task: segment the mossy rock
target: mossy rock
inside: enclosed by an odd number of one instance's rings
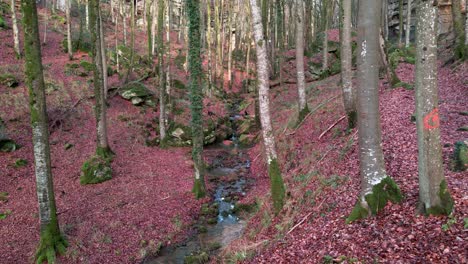
[[[0,152],[11,152],[15,151],[20,148],[20,145],[16,144],[13,140],[9,139],[0,139]]]
[[[130,100],[135,97],[145,98],[153,96],[153,92],[148,89],[143,83],[137,82],[130,82],[121,88],[121,90],[120,94],[124,99],[129,100]]]
[[[468,169],[468,143],[466,142],[460,141],[455,143],[455,146],[453,154],[453,167],[455,171],[464,171]]]
[[[82,165],[82,173],[80,179],[80,184],[84,185],[91,184],[95,184],[103,182],[112,179],[112,171],[109,160],[102,157],[98,155],[94,155]]]
[[[0,77],[0,84],[4,85],[11,88],[14,88],[18,86],[19,82],[15,76],[11,74],[7,73],[5,74],[1,74]]]

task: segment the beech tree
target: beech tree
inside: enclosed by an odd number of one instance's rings
[[[28,88],[30,100],[31,123],[33,139],[33,146],[35,166],[36,184],[36,189],[39,206],[40,236],[40,242],[35,256],[38,264],[44,261],[51,263],[55,263],[55,257],[57,253],[62,254],[66,251],[67,243],[61,234],[57,217],[51,164],[49,140],[48,122],[44,79],[39,34],[37,10],[35,0],[22,0],[22,4],[25,48],[25,66],[26,84]]]
[[[159,125],[160,143],[163,147],[165,145],[166,135],[166,90],[164,66],[164,30],[165,4],[165,0],[159,0],[158,5],[158,22],[157,45],[159,76],[159,98],[160,108]]]
[[[253,33],[256,45],[257,67],[257,72],[259,100],[259,106],[263,140],[268,167],[268,172],[271,184],[271,193],[275,214],[280,212],[284,204],[285,192],[285,188],[280,169],[275,144],[275,139],[271,122],[270,110],[269,87],[269,78],[267,54],[266,47],[266,43],[264,38],[261,13],[256,0],[250,0]]]
[[[70,14],[71,4],[71,0],[66,0],[66,12],[67,30],[67,46],[69,58],[71,61],[73,58],[72,37],[71,28],[71,19]]]
[[[407,6],[406,23],[405,40],[405,46],[407,49],[410,45],[410,42],[411,26],[412,0],[408,0]]]
[[[432,5],[431,1],[421,1],[418,10],[417,25],[415,85],[416,95],[416,117],[418,140],[418,164],[420,211],[427,214],[450,214],[453,207],[453,201],[448,190],[443,171],[442,152],[440,141],[438,97],[437,70],[437,7]]]
[[[204,179],[203,147],[203,104],[202,81],[202,69],[200,53],[201,52],[200,11],[200,0],[186,0],[186,4],[188,20],[188,48],[188,69],[190,78],[189,82],[191,106],[191,111],[192,145],[192,158],[194,163],[195,177],[193,189],[196,198],[201,198],[205,196],[206,190]]]
[[[15,6],[15,0],[11,0],[10,6],[11,4],[12,22],[13,31],[14,41],[14,46],[15,54],[17,58],[21,58],[21,53],[19,37],[18,23],[17,22]]]
[[[383,152],[381,144],[381,130],[379,106],[379,37],[380,24],[375,21],[380,21],[381,11],[381,1],[369,0],[360,0],[359,10],[358,33],[358,87],[357,91],[358,101],[357,100],[358,119],[359,153],[361,184],[361,189],[359,198],[351,214],[346,220],[348,223],[361,218],[376,214],[385,207],[388,201],[395,203],[402,201],[402,196],[400,190],[392,178],[386,174]]]
[[[468,58],[468,47],[465,43],[465,38],[466,34],[464,31],[464,22],[463,15],[461,11],[461,0],[452,0],[453,27],[453,28],[455,35],[455,57],[459,59],[464,59]]]
[[[102,31],[101,29],[100,8],[98,0],[89,0],[90,33],[91,33],[93,69],[94,75],[93,81],[94,85],[95,105],[96,131],[97,140],[96,153],[84,163],[82,169],[82,175],[80,179],[80,184],[93,184],[102,182],[111,179],[111,171],[110,162],[114,155],[108,143],[107,128],[107,107],[105,99],[104,83],[103,56],[103,50],[102,46],[104,42],[101,38]]]
[[[309,111],[307,103],[305,87],[304,59],[304,9],[303,0],[296,0],[296,21],[297,19],[296,28],[296,60],[297,82],[298,94],[299,96],[298,100],[299,112],[298,124],[302,121]]]
[[[342,0],[342,16],[341,45],[341,51],[340,55],[341,61],[341,76],[343,96],[343,101],[348,120],[348,128],[351,129],[355,127],[357,122],[356,99],[356,95],[355,91],[353,87],[352,79],[353,75],[352,70],[352,59],[351,36],[351,16],[352,0]]]

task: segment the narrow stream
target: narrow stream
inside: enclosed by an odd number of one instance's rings
[[[250,167],[250,161],[244,149],[239,148],[236,121],[237,119],[242,118],[237,114],[238,103],[236,103],[231,110],[230,119],[232,124],[233,134],[230,140],[231,144],[228,146],[222,143],[206,148],[205,153],[214,154],[214,157],[211,163],[211,168],[207,172],[206,179],[217,186],[213,195],[213,205],[209,208],[217,208],[217,218],[215,224],[207,224],[205,232],[199,232],[191,237],[185,242],[175,246],[165,247],[159,252],[158,256],[150,259],[146,259],[141,263],[150,264],[183,264],[187,256],[204,252],[214,255],[221,249],[227,246],[233,241],[241,236],[246,224],[245,222],[236,215],[234,211],[236,200],[245,195],[246,187],[246,175],[249,171]],[[217,246],[213,249],[213,245]]]

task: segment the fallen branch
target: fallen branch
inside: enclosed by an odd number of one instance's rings
[[[293,131],[285,135],[291,135],[295,134],[298,129],[300,128],[307,118],[319,109],[329,103],[333,100],[339,97],[341,95],[337,95],[320,104],[308,113],[303,119],[297,126]]]
[[[346,116],[342,116],[341,118],[329,127],[320,135],[318,139],[320,140],[324,135],[328,132],[340,122],[344,119],[346,118]]]
[[[304,222],[306,222],[304,221],[308,219],[307,218],[315,211],[313,211],[309,213],[300,221],[287,232],[287,234],[289,234]],[[326,199],[324,199],[318,206],[316,209],[319,209],[323,203]]]

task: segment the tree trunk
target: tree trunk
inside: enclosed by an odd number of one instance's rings
[[[271,122],[269,93],[269,76],[266,43],[264,38],[261,13],[256,0],[250,0],[252,20],[252,25],[256,46],[258,83],[260,116],[262,128],[262,132],[266,155],[269,175],[271,183],[271,192],[275,213],[279,213],[284,205],[285,187],[282,178],[275,146],[275,139]]]
[[[404,0],[399,0],[399,13],[398,11],[399,19],[399,32],[398,41],[399,47],[401,47],[403,39],[404,22],[403,17],[403,10]]]
[[[407,7],[406,23],[405,40],[405,46],[407,49],[410,45],[411,24],[411,12],[412,8],[411,5],[412,1],[410,0],[408,0]]]
[[[69,60],[73,60],[73,53],[72,42],[71,23],[70,11],[71,7],[71,0],[66,0],[66,11],[67,29],[67,46],[68,50]]]
[[[468,46],[468,0],[465,0],[465,46]]]
[[[456,58],[464,60],[464,59],[468,58],[468,46],[465,46],[465,36],[464,27],[463,25],[464,21],[463,16],[461,12],[461,4],[460,0],[453,0],[452,3],[453,25],[453,27],[455,35],[455,56]]]
[[[164,30],[165,4],[165,0],[159,0],[158,9],[158,48],[157,46],[158,54],[159,81],[159,97],[160,109],[159,126],[160,142],[161,146],[165,146],[166,134],[166,90],[165,83],[164,60]]]
[[[35,165],[36,185],[36,189],[39,206],[40,234],[40,241],[38,249],[35,256],[38,263],[45,261],[50,263],[55,262],[55,257],[56,253],[65,254],[67,243],[63,238],[60,232],[56,211],[56,206],[54,194],[51,166],[48,124],[47,110],[41,53],[36,2],[33,0],[23,0],[22,3],[25,49],[25,69],[26,83],[29,91],[32,133],[33,137],[33,146]]]
[[[416,114],[418,141],[418,159],[419,189],[420,209],[422,213],[433,214],[450,214],[453,207],[453,201],[447,188],[443,170],[442,153],[440,141],[438,98],[437,69],[437,7],[432,5],[432,3],[427,1],[423,1],[419,4],[417,23],[417,40],[415,84],[416,96]]]
[[[102,46],[103,42],[101,39],[101,25],[99,1],[97,0],[89,0],[90,10],[89,9],[90,22],[90,30],[93,50],[94,78],[95,108],[95,112],[97,128],[97,153],[104,152],[110,152],[110,148],[108,143],[106,110],[107,106],[105,102],[104,85],[104,80],[103,61]]]
[[[151,0],[145,0],[147,1],[146,8],[146,14],[145,12],[146,18],[147,37],[148,45],[148,56],[151,60],[152,59],[153,51],[153,46],[152,27],[153,23],[152,20],[152,16],[151,12],[152,8],[152,4]]]
[[[348,128],[351,129],[355,127],[357,122],[356,100],[356,96],[352,81],[353,74],[352,71],[352,59],[351,36],[351,0],[342,0],[342,9],[343,13],[342,18],[341,46],[341,75],[343,94],[343,100],[344,106],[348,119]]]
[[[358,119],[359,151],[361,183],[361,192],[356,205],[351,214],[346,221],[349,222],[375,214],[384,208],[388,201],[397,202],[401,201],[402,197],[399,189],[395,182],[386,174],[381,138],[381,130],[379,106],[379,38],[380,24],[375,21],[380,21],[381,11],[381,1],[369,0],[361,0],[359,9],[358,36]]]
[[[303,0],[296,0],[296,10],[297,14],[296,27],[296,69],[297,75],[298,101],[299,113],[298,124],[302,121],[309,111],[307,103],[305,87],[304,59],[304,13],[304,9]]]
[[[103,31],[103,27],[101,10],[99,8],[99,19],[100,25],[99,30],[101,46],[102,66],[103,87],[104,101],[105,102],[107,102],[108,88],[108,81],[107,60],[106,51],[105,40],[105,36]]]
[[[15,0],[11,0],[11,4],[12,20],[13,33],[14,39],[14,49],[16,54],[15,54],[17,59],[21,58],[21,53],[19,37],[19,33],[16,15],[15,6]]]
[[[131,26],[131,30],[130,57],[130,61],[128,70],[125,78],[125,82],[128,82],[131,74],[133,72],[135,52],[135,30],[136,32],[135,23],[135,1],[137,0],[131,0],[131,22],[130,20]]]
[[[322,66],[322,71],[326,71],[328,68],[328,37],[329,21],[330,19],[328,13],[331,8],[331,4],[329,3],[333,0],[326,0],[323,4],[324,11],[323,12],[324,18],[323,16],[324,22],[324,30],[323,45],[322,43],[323,48],[323,52],[322,57],[323,57]]]
[[[204,168],[203,155],[203,114],[202,116],[203,108],[202,77],[200,35],[200,12],[199,10],[200,0],[187,0],[186,2],[188,21],[189,49],[188,61],[190,94],[191,104],[191,120],[193,147],[192,150],[192,156],[194,164],[195,173],[195,177],[193,189],[196,198],[201,198],[205,196]]]
[[[207,0],[206,2],[207,8],[207,36],[208,56],[208,64],[207,62],[208,68],[208,92],[209,96],[211,96],[212,82],[212,52],[211,47],[212,43],[211,28],[211,19],[212,21],[211,14],[211,0]]]

